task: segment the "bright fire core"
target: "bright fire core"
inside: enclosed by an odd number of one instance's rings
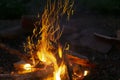
[[[61,17],[65,14],[69,15],[68,16],[67,19],[72,14],[72,10],[73,2],[69,2],[69,0],[54,0],[54,3],[53,0],[48,0],[43,12],[41,16],[42,17],[38,16],[38,18],[41,18],[39,22],[38,20],[35,24],[35,29],[33,30],[33,34],[30,38],[29,36],[28,39],[26,46],[25,44],[25,50],[30,54],[32,62],[33,62],[32,65],[35,66],[40,64],[41,61],[45,66],[47,66],[52,65],[53,69],[52,77],[48,77],[47,79],[44,80],[63,80],[64,76],[66,76],[67,68],[65,64],[63,56],[65,55],[63,53],[64,51],[60,44],[59,43],[59,39],[62,33],[62,31],[60,29],[60,21]]]

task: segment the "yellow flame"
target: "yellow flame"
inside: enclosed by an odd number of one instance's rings
[[[59,46],[58,42],[60,37],[62,33],[62,31],[60,31],[60,21],[59,19],[65,14],[69,15],[67,16],[69,17],[72,12],[72,10],[73,2],[72,4],[68,1],[70,0],[57,0],[57,1],[55,0],[52,4],[52,0],[48,0],[47,3],[46,7],[45,8],[41,17],[41,20],[35,23],[35,29],[33,31],[33,35],[30,37],[28,37],[27,45],[25,46],[25,50],[29,52],[27,53],[30,53],[32,61],[33,61],[33,63],[34,67],[37,63],[36,63],[38,60],[42,62],[46,65],[51,65],[52,63],[54,70],[53,75],[53,79],[56,80],[61,80],[61,75],[65,74],[66,70],[66,65],[64,63],[63,54],[62,56],[63,52],[61,51],[63,51],[61,46]],[[34,39],[37,39],[37,42],[34,43]],[[42,27],[37,26],[40,25],[40,23]],[[56,57],[56,53],[58,56],[58,58]],[[60,61],[57,59],[62,59]],[[40,15],[37,16],[40,17]],[[47,80],[49,80],[48,78]]]
[[[32,66],[29,64],[25,64],[23,68],[26,70],[31,70]]]
[[[61,45],[58,49],[59,57],[62,58],[62,50]]]
[[[57,71],[57,72],[54,73],[54,80],[61,80],[61,75],[63,75],[64,74],[66,70],[65,71],[66,67],[65,64],[61,64]]]
[[[88,71],[86,69],[84,72],[84,76],[87,76],[88,75]]]

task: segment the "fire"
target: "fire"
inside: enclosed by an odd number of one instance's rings
[[[41,20],[35,23],[35,29],[33,30],[33,34],[30,38],[29,36],[28,39],[26,46],[25,44],[25,50],[30,54],[32,62],[33,62],[32,64],[34,67],[39,64],[41,64],[38,62],[41,62],[46,66],[52,65],[54,71],[53,72],[52,80],[62,80],[62,77],[66,74],[67,70],[67,67],[66,67],[63,55],[64,50],[62,48],[59,44],[59,39],[62,33],[62,31],[60,29],[60,20],[63,15],[66,14],[68,15],[68,19],[69,17],[73,11],[72,12],[73,1],[72,3],[67,0],[61,1],[63,0],[59,0],[52,2],[52,0],[48,0],[45,8],[41,17],[40,16]],[[49,77],[45,80],[51,80],[51,78]],[[27,65],[25,66],[29,66],[31,65]],[[38,26],[41,25],[41,27]],[[30,68],[25,68],[28,69]],[[34,41],[35,40],[37,41]]]
[[[25,64],[23,67],[24,69],[28,71],[29,70],[31,70],[32,66],[29,64]]]
[[[55,72],[54,76],[54,80],[61,80],[61,77],[60,79],[61,74],[64,74],[65,72],[66,66],[63,64],[61,64],[57,71],[58,72]]]
[[[61,45],[58,49],[59,57],[62,58],[62,52]]]
[[[88,75],[88,71],[86,69],[84,72],[84,76],[87,76]]]

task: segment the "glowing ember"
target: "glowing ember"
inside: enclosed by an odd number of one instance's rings
[[[88,71],[86,69],[84,72],[84,76],[87,76],[88,75]]]
[[[26,64],[22,67],[26,70],[31,70],[32,66],[30,64]]]
[[[60,35],[61,37],[62,31],[60,29],[60,20],[63,15],[66,14],[68,15],[68,20],[70,15],[73,11],[72,12],[73,1],[72,3],[67,0],[59,0],[52,2],[52,0],[48,0],[45,8],[41,17],[39,16],[37,16],[41,18],[41,20],[35,23],[35,29],[33,30],[33,34],[30,38],[29,36],[28,39],[26,46],[25,44],[25,49],[27,53],[29,53],[31,57],[30,59],[31,59],[33,63],[32,65],[35,67],[39,67],[39,66],[41,63],[47,66],[51,65],[52,66],[54,71],[52,73],[52,78],[51,76],[46,78],[45,80],[63,80],[67,78],[68,79],[68,74],[67,67],[65,63],[66,63],[63,56],[64,56],[63,51],[64,53],[64,50],[61,45],[60,47],[59,41]],[[28,70],[32,69],[31,68],[31,65],[27,64],[26,65],[25,69]],[[84,75],[87,75],[87,71],[86,72],[85,70]],[[40,24],[41,26],[41,27],[39,26]]]
[[[53,79],[51,80],[61,80],[62,75],[65,75],[67,71],[67,69],[63,58],[62,57],[63,52],[62,47],[57,44],[59,44],[58,42],[60,37],[62,33],[60,30],[60,27],[59,20],[62,16],[63,14],[67,13],[68,16],[70,16],[72,9],[71,9],[73,5],[73,3],[71,4],[70,5],[69,0],[65,0],[64,2],[61,0],[56,1],[58,2],[54,1],[53,4],[51,0],[48,0],[48,3],[44,10],[44,11],[41,17],[42,18],[41,20],[41,24],[40,21],[36,22],[38,24],[35,24],[36,27],[33,31],[33,33],[32,37],[28,37],[28,42],[26,46],[25,47],[28,51],[29,49],[28,53],[30,53],[32,61],[34,66],[38,65],[39,60],[40,61],[47,66],[48,65],[52,65],[54,70],[53,73]],[[43,26],[40,28],[40,32],[39,30],[38,32],[39,28],[40,27],[36,26],[36,25],[40,24]],[[38,39],[37,42],[38,43],[34,43],[33,39],[35,38]],[[37,51],[35,55],[34,50],[36,50]],[[26,67],[26,69],[31,69],[28,67]],[[25,66],[29,66],[31,65],[27,65]],[[46,79],[48,80],[51,78]]]

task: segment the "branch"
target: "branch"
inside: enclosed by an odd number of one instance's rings
[[[24,54],[23,54],[19,51],[15,49],[9,47],[2,43],[0,43],[0,47],[1,49],[6,51],[7,52],[11,54],[16,55],[21,59],[27,62],[30,62],[28,56]]]
[[[91,63],[88,59],[88,58],[79,54],[75,53],[71,51],[66,51],[67,55],[66,53],[66,56],[70,62],[80,65],[86,67],[95,67],[95,64]]]

